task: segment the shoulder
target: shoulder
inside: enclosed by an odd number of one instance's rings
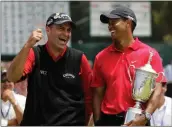
[[[79,54],[84,54],[84,52],[80,50],[74,48],[68,47],[69,52],[71,52]]]
[[[35,52],[36,49],[39,53],[40,52],[46,48],[43,48],[47,45],[45,44],[43,45],[38,45],[33,47],[32,50]]]
[[[140,51],[141,50],[148,51],[152,51],[156,54],[159,54],[157,50],[149,45],[142,41],[138,40],[139,46]]]
[[[67,54],[65,55],[70,56],[75,59],[79,59],[79,61],[80,61],[84,53],[85,52],[80,51],[80,50],[69,47],[68,46],[67,53]]]
[[[167,105],[170,105],[171,107],[172,102],[172,98],[165,96],[165,99],[167,103]]]
[[[170,70],[172,66],[172,64],[169,64],[165,66],[164,69],[166,70]]]
[[[158,51],[154,48],[150,46],[142,41],[139,40],[138,42],[139,44],[139,48],[140,50],[153,51],[154,53],[158,53]]]
[[[161,60],[161,59],[160,55],[156,49],[143,42],[139,41],[138,40],[139,45],[139,49],[137,51],[139,55],[147,56],[145,57],[148,58],[146,57],[150,55],[150,52],[153,52],[153,59],[157,60]]]

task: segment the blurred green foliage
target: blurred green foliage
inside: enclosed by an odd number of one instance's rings
[[[157,36],[162,36],[163,41],[166,43],[172,43],[172,15],[171,17],[172,9],[172,1],[155,1],[157,2],[152,2],[152,13],[153,21],[154,27],[153,25],[154,33],[155,39],[156,37]]]

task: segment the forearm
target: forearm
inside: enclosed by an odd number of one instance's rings
[[[92,113],[92,103],[90,102],[89,104],[87,101],[86,106],[86,123],[88,123],[91,115]]]
[[[148,102],[147,107],[145,111],[149,113],[153,114],[153,113],[158,107],[159,102],[159,98],[160,98],[162,94],[161,95],[162,89],[162,84],[158,83],[157,82],[155,90],[152,95]]]
[[[23,118],[23,111],[19,104],[15,104],[17,105],[13,104],[13,108],[15,112],[16,116],[17,123],[20,124]]]
[[[18,126],[19,125],[17,121],[17,119],[10,119],[12,120],[8,120],[8,122],[7,126]]]
[[[104,93],[105,87],[101,87],[103,88],[93,88],[93,115],[94,121],[95,123],[98,119],[99,120],[101,112],[101,105],[104,95]]]
[[[14,59],[12,62],[12,63],[8,70],[7,74],[8,80],[14,82],[18,81],[21,77],[23,73],[25,63],[30,50],[30,47],[26,44],[25,44],[21,51],[19,53]]]
[[[99,121],[100,115],[100,113],[101,109],[100,111],[101,107],[101,101],[99,98],[98,100],[96,96],[97,95],[93,96],[93,118],[95,123],[98,119]]]

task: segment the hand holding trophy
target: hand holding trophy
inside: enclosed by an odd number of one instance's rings
[[[135,68],[135,65],[134,67],[135,69],[134,82],[131,82],[133,86],[132,92],[132,96],[136,103],[134,107],[130,107],[127,112],[126,115],[124,123],[125,124],[135,119],[136,115],[138,114],[142,114],[143,112],[143,110],[141,108],[141,103],[144,103],[149,100],[150,97],[152,93],[155,86],[155,81],[156,79],[159,75],[152,67],[150,63],[152,59],[153,55],[153,51],[150,51],[149,56],[148,62],[144,66],[139,68]],[[130,74],[129,76],[131,77]],[[132,64],[131,66],[133,66]]]

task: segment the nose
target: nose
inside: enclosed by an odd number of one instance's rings
[[[110,32],[113,30],[115,30],[115,27],[111,25],[109,25],[108,28]]]
[[[66,29],[65,33],[65,37],[68,37],[69,35],[69,33]]]

